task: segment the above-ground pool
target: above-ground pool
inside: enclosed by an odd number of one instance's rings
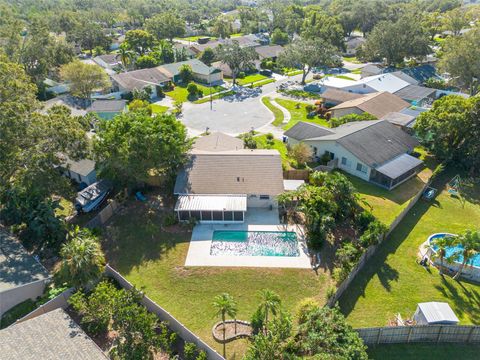
[[[463,261],[463,257],[461,254],[462,250],[463,252],[463,248],[460,244],[455,246],[449,247],[446,249],[446,253],[445,260],[451,256],[456,253],[459,254],[454,261],[461,264]],[[428,240],[431,247],[436,253],[437,249],[439,248],[431,243],[433,239],[446,237],[447,236],[456,236],[453,234],[443,233],[439,233],[430,236]],[[468,261],[467,264],[473,266],[480,268],[480,254],[477,254]]]
[[[213,234],[210,252],[211,255],[225,255],[248,256],[276,256],[299,257],[299,252],[296,232],[280,231],[231,231],[215,230]]]

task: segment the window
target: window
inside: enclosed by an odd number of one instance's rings
[[[181,221],[186,221],[190,219],[190,216],[189,211],[179,211],[179,217]]]
[[[243,221],[243,212],[241,211],[234,211],[234,220],[237,221]]]
[[[233,219],[233,212],[229,211],[225,211],[224,214],[224,221],[232,221]]]
[[[260,200],[269,200],[270,198],[270,196],[268,195],[260,195]]]
[[[341,159],[341,164],[343,165],[347,165],[347,158],[343,157]]]
[[[208,221],[212,220],[212,212],[210,211],[203,211],[201,212],[202,218],[203,221]]]
[[[317,147],[313,147],[313,152],[315,156],[317,155],[318,151]]]
[[[356,170],[363,173],[367,173],[367,167],[364,165],[360,163],[357,163],[357,165]]]
[[[223,219],[223,212],[221,211],[213,211],[213,220],[218,221],[222,221]]]

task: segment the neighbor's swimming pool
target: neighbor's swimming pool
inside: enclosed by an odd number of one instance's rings
[[[463,261],[463,257],[460,253],[463,251],[463,247],[461,245],[457,245],[446,248],[446,254],[445,258],[450,258],[454,253],[459,255],[453,260],[457,263],[461,264]],[[440,238],[448,236],[454,236],[453,234],[441,233],[437,233],[439,234],[434,234],[430,236],[428,240],[430,245],[435,252],[438,250],[438,247],[432,244],[432,240],[436,238]],[[480,269],[480,254],[477,254],[471,258],[466,264],[471,265]]]
[[[300,256],[298,248],[297,235],[295,232],[278,231],[228,231],[218,230],[213,232],[212,242],[210,250],[210,255],[260,256],[279,256],[296,257]]]

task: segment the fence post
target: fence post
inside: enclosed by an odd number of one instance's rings
[[[442,332],[443,326],[440,326],[439,328],[439,332],[436,340],[437,345],[439,343]]]
[[[382,328],[380,328],[378,333],[377,342],[377,346],[380,342],[380,341],[382,333]]]
[[[411,342],[410,341],[411,334],[413,330],[413,327],[411,326],[410,325],[408,334],[407,339],[407,343]]]
[[[467,343],[470,343],[471,342],[471,338],[475,329],[476,329],[476,327],[472,327],[470,331],[467,339]]]

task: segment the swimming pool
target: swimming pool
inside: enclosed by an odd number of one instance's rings
[[[439,233],[429,236],[428,242],[433,251],[437,251],[439,248],[431,243],[433,239],[446,237],[447,236],[455,236],[454,234],[444,233]],[[460,244],[455,246],[449,247],[446,250],[446,254],[445,259],[449,258],[452,254],[459,253],[464,249]],[[467,264],[476,267],[480,269],[480,254],[477,254],[468,261]],[[460,253],[453,262],[460,264],[463,262],[463,257]]]
[[[297,235],[295,232],[283,231],[231,231],[217,230],[213,232],[210,254],[215,256],[224,255],[247,256],[279,256],[296,257],[300,256],[298,246]]]

